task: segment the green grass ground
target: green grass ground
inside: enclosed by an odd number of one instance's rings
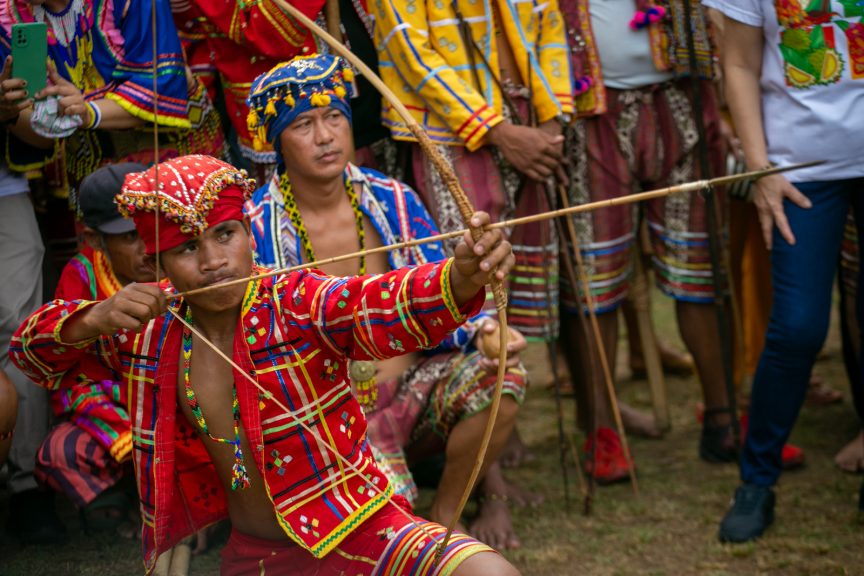
[[[538,459],[529,467],[506,472],[511,479],[546,495],[546,502],[537,509],[514,510],[514,521],[523,543],[522,549],[506,554],[528,576],[611,575],[864,575],[864,526],[857,514],[857,492],[862,478],[843,474],[833,467],[833,454],[857,432],[857,420],[849,403],[823,408],[805,408],[791,440],[807,449],[807,467],[784,475],[779,487],[776,524],[757,545],[721,546],[716,539],[717,526],[738,481],[735,465],[705,465],[696,456],[699,427],[693,415],[700,395],[696,378],[668,378],[673,429],[663,440],[630,439],[639,474],[641,497],[634,497],[628,484],[598,489],[592,517],[582,516],[571,469],[573,501],[570,512],[566,511],[558,459],[555,407],[551,394],[539,385],[531,390],[520,421],[523,436]],[[5,534],[0,535],[0,576],[132,575],[142,573],[138,545],[105,536],[88,537],[80,532],[74,511],[66,504],[61,510],[71,533],[70,543],[54,549],[16,547]],[[828,357],[817,365],[817,373],[846,393],[846,382],[834,329],[826,349]],[[622,367],[621,396],[641,409],[650,406],[646,383],[628,381]],[[535,383],[549,381],[544,347],[532,347],[525,356]],[[658,329],[666,339],[678,341],[669,302],[656,298]],[[218,549],[193,560],[192,575],[218,575]],[[572,425],[573,404],[568,399],[566,410],[570,433],[579,441]],[[0,491],[0,522],[6,524],[6,498]],[[426,492],[420,507],[430,499]],[[224,532],[215,541],[224,543]]]

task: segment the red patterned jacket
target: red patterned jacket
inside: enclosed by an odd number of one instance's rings
[[[118,373],[105,366],[95,354],[86,356],[78,366],[66,370],[61,378],[47,379],[38,383],[52,391],[50,397],[55,415],[67,418],[90,435],[119,462],[128,459],[132,449],[130,422],[126,407],[126,397],[127,387],[121,383]],[[80,300],[94,301],[107,299],[123,287],[114,275],[110,263],[103,253],[84,245],[78,254],[69,261],[62,271],[55,293],[55,298],[69,301]]]
[[[293,410],[293,418],[287,415],[242,376],[235,374],[242,424],[282,528],[291,539],[317,557],[323,557],[374,512],[384,506],[393,490],[377,467],[366,441],[366,422],[350,388],[346,370],[346,359],[380,359],[432,347],[483,306],[483,291],[461,309],[457,309],[449,285],[450,260],[441,263],[401,269],[378,276],[334,278],[309,270],[249,283],[234,340],[234,361],[279,401]],[[225,495],[200,438],[179,411],[176,395],[183,326],[168,313],[151,321],[140,333],[126,331],[77,343],[63,343],[59,336],[66,320],[95,303],[54,300],[38,310],[17,330],[9,351],[14,362],[35,381],[58,377],[88,354],[98,354],[104,362],[122,372],[129,385],[129,412],[132,420],[133,448],[143,518],[142,539],[145,567],[151,571],[158,556],[187,535],[228,515]],[[355,470],[346,469],[319,443],[322,439],[351,463]],[[315,439],[295,424],[300,418],[318,435]],[[171,306],[182,314],[184,303],[176,299]]]

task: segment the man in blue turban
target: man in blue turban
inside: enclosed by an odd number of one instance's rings
[[[406,185],[376,171],[350,163],[353,150],[349,97],[353,75],[340,59],[326,54],[293,59],[260,76],[253,84],[248,101],[250,107],[249,126],[255,137],[264,138],[279,152],[279,170],[270,183],[259,189],[247,205],[259,261],[266,266],[280,268],[364,249],[437,234],[436,225],[417,195]],[[355,395],[365,407],[369,439],[379,463],[397,492],[412,501],[417,491],[407,462],[445,455],[444,468],[429,515],[430,519],[445,525],[451,521],[472,467],[494,393],[496,365],[480,334],[495,330],[496,322],[487,312],[481,312],[430,353],[407,355],[383,362],[352,363],[349,370]],[[525,392],[526,375],[516,356],[526,340],[514,330],[511,346],[511,367],[506,376],[502,406],[487,457],[490,464],[480,491],[486,496],[471,533],[496,549],[519,546],[506,502],[508,490],[496,460],[512,430]],[[339,276],[373,274],[447,259],[442,243],[433,243],[323,266],[325,272]]]

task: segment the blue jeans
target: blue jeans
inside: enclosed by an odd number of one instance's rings
[[[833,287],[846,217],[850,206],[854,208],[856,220],[859,224],[858,241],[861,247],[864,218],[864,178],[837,181],[800,183],[795,186],[812,201],[811,209],[802,209],[787,201],[785,211],[796,240],[794,247],[783,240],[775,226],[771,258],[773,290],[773,303],[765,345],[754,380],[749,411],[749,428],[741,457],[741,475],[743,483],[769,486],[775,484],[782,470],[782,448],[789,436],[805,397],[814,361],[824,342],[828,330]],[[864,317],[864,299],[858,298],[857,314],[860,326]],[[859,286],[864,287],[864,269],[862,265],[859,274]]]

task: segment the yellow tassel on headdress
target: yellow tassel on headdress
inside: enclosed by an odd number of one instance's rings
[[[340,98],[344,99],[346,95],[346,91],[344,87],[341,85],[337,85],[334,89],[334,93]]]
[[[254,132],[258,128],[259,122],[259,118],[256,109],[253,107],[251,107],[247,116],[247,128],[250,132]]]
[[[331,96],[317,92],[312,94],[310,101],[313,106],[320,107],[325,107],[329,105],[331,101]]]
[[[277,116],[277,111],[275,105],[276,99],[275,97],[271,97],[268,101],[265,110],[265,116]]]
[[[346,82],[353,82],[355,77],[354,70],[349,67],[345,67],[343,71],[343,76]]]
[[[285,95],[283,100],[285,104],[289,107],[293,108],[295,104],[295,100],[290,92],[287,92]]]
[[[256,152],[260,152],[264,150],[264,144],[261,139],[257,136],[256,136],[254,137],[253,138],[253,148]]]

